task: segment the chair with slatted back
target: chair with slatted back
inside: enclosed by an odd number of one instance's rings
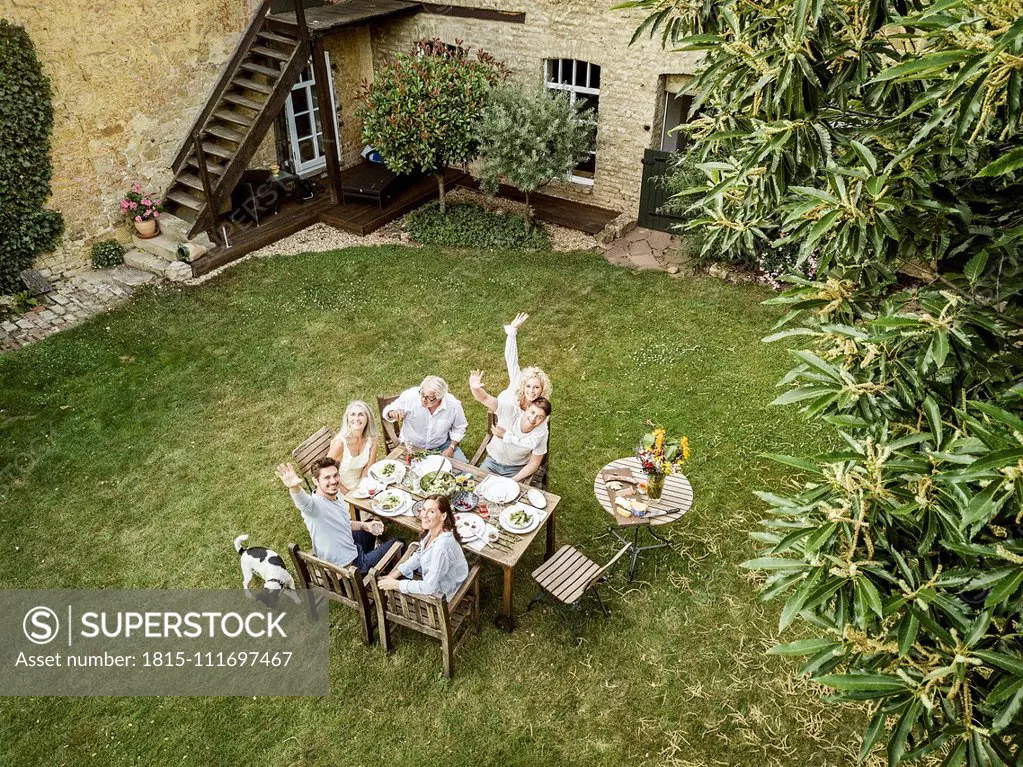
[[[562,546],[553,556],[533,571],[532,576],[539,586],[539,590],[527,607],[528,612],[545,596],[549,597],[557,607],[565,609],[574,616],[578,615],[583,596],[591,589],[605,618],[609,618],[610,614],[600,597],[597,587],[621,557],[632,548],[630,543],[620,549],[606,564],[600,565],[569,545]],[[573,620],[571,629],[573,638],[578,641],[577,620]]]
[[[548,450],[543,456],[540,466],[528,480],[528,484],[539,489],[546,491],[548,486],[549,466],[549,459],[551,446],[549,432],[551,419],[548,417]],[[487,430],[485,437],[471,460],[472,465],[480,466],[486,456],[486,448],[493,437],[492,429],[497,423],[496,414],[488,410]]]
[[[383,648],[389,651],[393,644],[390,633],[392,624],[406,627],[440,641],[445,675],[448,679],[454,674],[454,655],[464,642],[471,627],[476,634],[480,633],[479,588],[480,564],[473,564],[464,583],[449,603],[446,597],[404,594],[399,591],[383,591],[379,589],[377,581],[378,572],[381,577],[390,571],[381,564],[371,570],[367,579],[371,588],[371,594],[376,606],[380,643]],[[401,562],[409,558],[419,544],[414,543],[409,548]]]
[[[369,592],[368,578],[361,575],[355,565],[340,567],[318,558],[307,552],[301,551],[297,545],[292,543],[288,548],[298,576],[297,581],[301,588],[308,589],[333,601],[355,610],[359,616],[362,627],[362,637],[365,644],[372,644],[374,639],[374,627],[376,615],[373,602]],[[401,545],[396,542],[380,562],[380,566],[391,566],[397,558]]]
[[[376,398],[386,452],[389,453],[397,447],[400,443],[400,424],[397,422],[389,422],[384,417],[384,410],[392,403],[397,400],[399,395],[387,396],[378,396]]]
[[[311,493],[314,489],[309,478],[311,467],[316,460],[326,456],[335,432],[328,427],[323,427],[311,435],[290,453],[296,460],[299,475],[305,477],[306,485]]]

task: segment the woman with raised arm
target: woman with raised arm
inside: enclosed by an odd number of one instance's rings
[[[499,402],[515,402],[521,411],[526,411],[531,403],[540,397],[550,400],[552,392],[552,385],[549,377],[541,368],[534,366],[521,369],[519,365],[517,343],[517,331],[528,319],[528,313],[518,313],[513,321],[504,327],[506,335],[505,358],[509,379],[509,386],[497,396]]]
[[[341,485],[341,493],[346,495],[357,486],[372,464],[376,462],[379,445],[379,436],[376,425],[368,405],[364,401],[354,400],[348,404],[343,416],[339,431],[333,439],[326,455],[338,463]]]
[[[425,500],[421,516],[422,526],[426,534],[415,553],[388,575],[378,580],[379,587],[384,590],[398,590],[403,593],[442,596],[451,601],[467,577],[469,570],[456,528],[456,522],[448,497],[441,495],[431,495]],[[422,572],[422,580],[411,580],[417,570]]]

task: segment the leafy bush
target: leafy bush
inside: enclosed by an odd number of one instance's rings
[[[438,203],[432,202],[409,214],[405,221],[405,229],[415,241],[425,244],[492,249],[523,250],[547,250],[550,245],[549,236],[543,228],[536,226],[526,229],[524,217],[516,214],[499,214],[471,204],[458,204],[450,206],[446,214],[441,214]]]
[[[545,88],[524,89],[505,85],[495,89],[489,96],[480,126],[480,153],[483,164],[479,175],[484,187],[490,193],[496,192],[502,179],[525,193],[527,211],[526,225],[532,225],[532,210],[529,204],[529,195],[555,179],[569,180],[575,165],[587,155],[596,128],[591,113],[582,112],[562,93],[553,94]]]
[[[51,193],[50,135],[53,125],[52,95],[49,80],[43,74],[32,43],[24,29],[0,18],[0,158],[0,293],[13,292],[21,287],[19,272],[31,266],[37,255],[55,249],[63,229],[63,221],[59,213],[43,208]]]
[[[764,599],[783,598],[779,632],[802,618],[812,637],[777,646],[775,653],[809,657],[799,670],[836,691],[831,701],[869,702],[871,718],[861,746],[861,760],[885,743],[890,766],[935,757],[946,767],[1021,765],[1023,692],[1023,357],[1023,211],[1019,204],[1023,166],[1023,80],[1018,69],[1023,33],[1018,3],[959,0],[913,3],[896,0],[695,4],[664,0],[638,0],[624,4],[651,11],[642,29],[660,30],[672,47],[707,51],[694,83],[693,158],[707,180],[682,192],[699,213],[691,225],[705,233],[705,250],[753,260],[767,249],[799,253],[796,261],[821,265],[817,281],[789,277],[797,287],[772,301],[790,309],[768,341],[801,337],[809,348],[793,351],[797,366],[784,377],[776,404],[796,404],[806,415],[837,427],[841,450],[815,457],[769,456],[801,472],[786,488],[758,494],[770,510],[755,538],[767,548],[745,566],[765,573]],[[938,274],[934,285],[906,289],[894,275],[904,263],[922,261]]]
[[[449,46],[438,40],[418,40],[411,51],[398,54],[394,60],[375,74],[373,82],[366,87],[357,115],[362,122],[362,138],[379,152],[388,168],[397,173],[410,173],[417,170],[435,175],[438,183],[440,210],[445,211],[444,169],[450,165],[463,165],[475,159],[478,149],[478,125],[489,90],[505,73],[504,66],[480,49],[471,57],[471,49],[460,44]]]
[[[96,268],[108,268],[123,264],[124,248],[120,243],[112,239],[101,241],[93,244],[91,250],[92,265]]]

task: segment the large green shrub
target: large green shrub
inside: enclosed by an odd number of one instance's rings
[[[387,167],[398,174],[419,171],[436,175],[441,213],[445,211],[444,169],[448,166],[463,165],[475,159],[478,151],[478,125],[489,89],[503,76],[504,67],[480,49],[473,56],[470,49],[459,44],[447,45],[439,40],[419,40],[410,52],[399,54],[376,74],[363,96],[358,115],[362,122],[362,139],[379,151]]]
[[[532,225],[532,210],[529,204],[530,194],[554,180],[569,180],[576,164],[587,156],[595,124],[592,114],[582,112],[562,93],[552,94],[549,90],[539,87],[527,90],[505,84],[493,90],[487,102],[480,125],[481,182],[488,192],[496,192],[502,180],[516,187],[526,195],[526,226]]]
[[[441,214],[438,203],[430,203],[407,215],[404,226],[413,240],[424,244],[507,250],[546,250],[550,247],[549,237],[543,228],[534,226],[527,229],[524,225],[524,217],[516,214],[499,214],[471,204],[457,204],[450,207],[446,214]]]
[[[63,229],[63,222],[59,213],[43,208],[51,193],[50,137],[53,125],[50,82],[42,71],[31,41],[23,28],[0,18],[0,293],[15,292],[22,287],[18,272],[30,266],[38,255],[56,247]]]
[[[771,456],[801,472],[787,487],[758,494],[770,509],[763,530],[753,535],[766,549],[746,566],[765,573],[764,599],[783,598],[779,631],[801,619],[805,638],[774,648],[777,653],[809,656],[800,671],[835,690],[834,700],[867,701],[872,715],[861,748],[862,759],[883,742],[892,766],[933,755],[947,766],[1018,765],[1023,738],[1023,375],[1023,252],[1023,216],[1018,175],[1023,167],[1023,7],[1016,0],[909,2],[898,0],[770,0],[755,4],[642,0],[631,4],[651,11],[643,30],[659,31],[670,45],[707,53],[692,88],[702,115],[689,127],[704,179],[683,191],[707,249],[747,258],[768,250],[796,248],[802,260],[818,259],[822,270],[817,281],[792,279],[797,287],[775,300],[791,309],[770,339],[805,339],[776,404],[797,404],[806,415],[836,426],[840,450],[815,457]],[[896,275],[910,261],[934,271],[930,283],[916,286]]]

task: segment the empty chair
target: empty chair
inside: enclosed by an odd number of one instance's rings
[[[590,559],[573,547],[568,545],[563,546],[549,559],[532,572],[532,576],[539,586],[539,590],[527,607],[528,612],[545,596],[549,597],[557,607],[566,609],[571,614],[577,616],[583,596],[591,589],[605,618],[609,618],[610,614],[600,597],[597,585],[603,579],[617,561],[631,548],[631,544],[626,544],[606,564],[601,565]],[[572,621],[572,637],[578,640],[576,625],[577,621]]]
[[[400,442],[400,425],[397,423],[388,422],[383,415],[385,409],[392,403],[397,400],[399,395],[387,396],[378,396],[376,398],[386,451],[389,453],[399,446]]]
[[[367,578],[376,608],[380,645],[388,651],[392,648],[391,625],[401,625],[440,641],[445,676],[449,678],[454,674],[454,654],[468,636],[470,626],[477,635],[480,630],[479,595],[479,564],[471,565],[466,580],[450,602],[443,596],[432,596],[405,594],[399,591],[384,591],[378,588],[377,577],[385,575],[390,571],[383,562],[371,570]],[[413,543],[400,562],[406,561],[420,544]]]

